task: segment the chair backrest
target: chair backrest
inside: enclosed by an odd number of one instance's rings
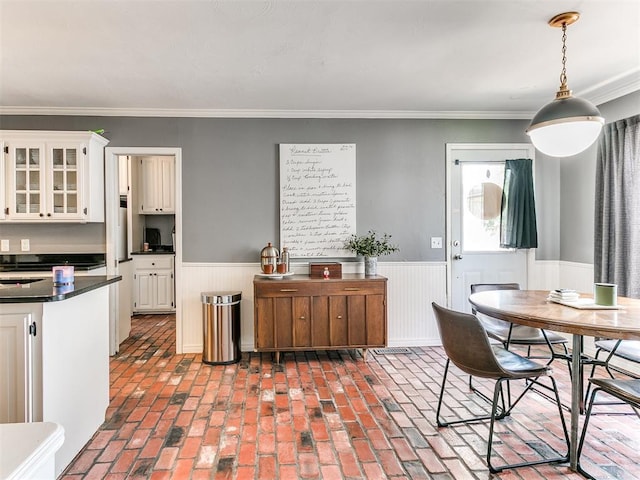
[[[497,378],[503,376],[504,371],[497,360],[485,330],[476,316],[447,309],[433,302],[432,307],[435,314],[443,347],[449,359],[459,368],[466,373],[479,377]]]
[[[471,294],[479,292],[501,290],[520,290],[520,286],[519,283],[481,283],[477,284],[471,284]]]
[[[479,283],[477,284],[471,284],[471,294],[481,292],[487,291],[504,290],[520,290],[520,286],[519,283]],[[477,314],[476,310],[472,306],[472,313]],[[505,323],[509,322],[500,321]]]

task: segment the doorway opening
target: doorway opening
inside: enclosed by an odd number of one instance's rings
[[[172,248],[174,253],[173,290],[173,302],[175,306],[176,324],[176,353],[182,353],[182,297],[181,293],[182,265],[182,150],[178,148],[148,147],[106,147],[105,152],[106,246],[107,274],[132,276],[132,267],[122,262],[125,247],[127,256],[131,257],[131,252],[142,251],[147,248],[150,238],[153,242],[158,254]],[[112,355],[116,353],[130,324],[126,325],[126,309],[127,299],[135,288],[132,277],[130,283],[124,282],[120,289],[117,284],[112,288],[110,298],[110,350]],[[152,174],[159,172],[157,177],[152,177],[156,188],[168,190],[167,185],[171,185],[171,191],[165,191],[161,201],[168,201],[171,205],[153,205],[141,196],[154,189],[142,188],[141,174],[143,167],[139,163],[152,158],[154,163],[163,163]],[[122,217],[126,218],[126,231],[122,227]],[[126,204],[126,213],[122,212],[121,204]],[[162,210],[147,211],[143,209],[153,208]],[[118,291],[122,289],[123,299]]]

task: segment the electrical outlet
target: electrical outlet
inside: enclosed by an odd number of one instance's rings
[[[0,251],[5,252],[11,251],[10,250],[10,243],[9,239],[2,239],[0,242]]]
[[[25,252],[30,250],[30,243],[29,239],[21,239],[21,251]]]
[[[431,248],[434,249],[438,249],[442,248],[442,237],[431,237]]]

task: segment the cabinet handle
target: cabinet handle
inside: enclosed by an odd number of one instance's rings
[[[286,288],[284,289],[280,289],[281,292],[296,292],[299,290],[297,289],[290,289]]]
[[[305,320],[305,316],[301,316],[300,319],[301,320]]]
[[[337,318],[338,319],[342,319],[342,315],[338,315]]]
[[[354,287],[345,287],[344,290],[347,291],[360,291],[360,288]]]

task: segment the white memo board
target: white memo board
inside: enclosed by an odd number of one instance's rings
[[[355,256],[344,248],[344,243],[351,235],[356,233],[356,144],[280,144],[280,247],[288,247],[291,257],[299,258]]]

